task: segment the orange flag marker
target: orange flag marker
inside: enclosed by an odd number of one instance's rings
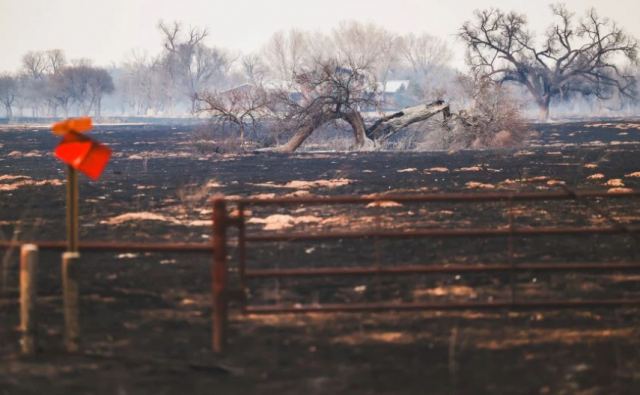
[[[91,117],[82,117],[80,118],[70,118],[66,120],[56,123],[52,126],[52,130],[54,134],[62,136],[70,132],[82,133],[91,130],[93,126]]]
[[[65,135],[55,150],[55,155],[61,160],[77,170],[83,173],[93,180],[97,180],[103,172],[111,156],[112,149],[86,136],[74,132],[70,132]]]
[[[101,175],[111,156],[111,149],[104,145],[84,135],[80,134],[89,131],[93,126],[91,117],[84,117],[80,118],[72,118],[53,124],[52,129],[54,134],[63,136],[63,138],[55,150],[55,156],[73,168],[83,173],[93,180],[97,180]]]

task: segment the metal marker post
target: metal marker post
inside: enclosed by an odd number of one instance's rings
[[[67,187],[66,191],[67,205],[67,252],[78,252],[79,236],[78,232],[79,228],[79,213],[78,202],[79,198],[78,177],[77,170],[70,165],[68,165],[67,176]]]

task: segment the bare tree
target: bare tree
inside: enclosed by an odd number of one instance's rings
[[[399,64],[395,71],[396,78],[410,80],[409,84],[403,96],[405,101],[417,103],[437,99],[444,100],[445,96],[450,100],[454,94],[457,71],[449,67],[453,54],[446,42],[443,40],[425,33],[418,35],[411,33],[398,38]]]
[[[447,43],[443,40],[425,33],[426,34],[416,35],[412,33],[401,37],[399,46],[398,46],[402,60],[410,66],[414,73],[421,75],[425,75],[432,71],[434,68],[443,66],[450,62],[453,56],[452,51],[448,48]]]
[[[66,66],[67,62],[63,51],[59,49],[53,49],[45,52],[46,59],[47,63],[47,70],[49,74],[56,74],[60,72],[62,68]]]
[[[166,63],[173,78],[180,83],[191,103],[191,110],[195,113],[198,94],[210,83],[215,79],[222,79],[228,71],[232,61],[225,52],[217,48],[209,48],[202,42],[208,35],[207,30],[193,27],[183,34],[183,26],[176,21],[171,25],[160,22],[158,26],[164,37],[164,47],[167,52],[168,58]]]
[[[75,95],[73,70],[69,68],[64,68],[51,77],[49,87],[50,85],[50,96],[57,106],[62,108],[65,117],[69,116],[70,105]]]
[[[247,84],[217,94],[205,93],[198,97],[199,103],[198,111],[206,113],[211,116],[214,126],[224,130],[228,125],[237,128],[242,147],[245,143],[245,134],[247,130],[253,132],[254,136],[259,118],[264,118],[268,113],[269,99],[265,90],[260,87]]]
[[[245,79],[251,84],[255,86],[263,86],[268,72],[268,68],[260,57],[254,54],[244,56],[241,60],[242,73]]]
[[[40,79],[44,77],[48,70],[48,64],[46,56],[44,52],[40,51],[30,51],[24,55],[22,59],[23,67],[24,72],[30,77],[36,79]]]
[[[613,91],[624,95],[633,96],[634,76],[623,73],[615,62],[616,57],[625,57],[632,61],[637,61],[637,41],[626,34],[616,24],[605,18],[600,18],[592,8],[584,18],[576,23],[573,15],[564,6],[556,5],[551,7],[557,21],[551,25],[543,37],[539,47],[535,47],[533,35],[527,30],[526,16],[512,12],[508,13],[495,9],[476,11],[475,20],[464,23],[459,35],[467,45],[467,60],[474,71],[486,75],[499,82],[512,82],[523,85],[533,97],[541,112],[541,116],[546,119],[549,115],[549,106],[553,97],[574,92],[594,95],[599,98],[608,98]]]
[[[49,114],[55,114],[58,103],[52,95],[52,77],[60,72],[66,65],[66,59],[63,51],[58,49],[43,51],[31,51],[24,55],[22,61],[22,74],[20,77],[20,91],[21,101],[32,109],[32,115],[37,116],[41,115],[41,110],[45,108],[45,114],[47,109]]]
[[[464,110],[452,115],[452,119],[445,126],[446,135],[444,147],[457,149],[464,148],[504,147],[518,145],[522,143],[529,134],[520,110],[521,104],[509,90],[507,86],[502,85],[483,75],[463,76],[459,77],[459,83],[471,99],[470,105]]]
[[[65,115],[68,115],[71,103],[77,104],[80,113],[84,114],[88,114],[93,110],[96,116],[101,116],[101,104],[103,96],[114,92],[114,86],[112,78],[108,71],[102,68],[89,66],[70,66],[64,68],[58,73],[53,76],[51,80],[52,91],[51,95],[58,105],[63,108]]]
[[[0,74],[0,101],[4,106],[6,115],[9,120],[12,119],[13,115],[12,107],[15,101],[17,94],[18,86],[16,78],[8,74]]]
[[[86,82],[87,84],[87,91],[90,97],[90,109],[92,106],[95,110],[95,114],[97,117],[101,117],[102,99],[105,94],[111,94],[115,89],[112,77],[106,69],[94,67],[89,69],[89,74]]]
[[[31,51],[25,54],[22,59],[23,69],[26,74],[34,78],[40,79],[47,74],[54,74],[60,71],[62,67],[66,66],[66,58],[63,51],[59,49],[51,49],[53,50],[41,51]]]
[[[265,46],[262,48],[261,55],[267,71],[271,80],[277,81],[280,85],[293,83],[296,75],[306,64],[309,57],[309,49],[312,45],[312,41],[307,33],[297,30],[292,30],[288,32],[277,32],[272,35]]]
[[[339,62],[355,66],[360,69],[370,70],[378,81],[384,84],[387,80],[390,72],[398,64],[400,57],[399,51],[401,45],[399,37],[389,32],[385,29],[372,23],[366,24],[354,21],[342,22],[332,33],[330,44],[335,50],[335,55]]]
[[[373,104],[375,85],[368,84],[367,70],[363,69],[345,67],[334,60],[317,64],[314,68],[307,71],[296,73],[295,78],[301,97],[292,96],[290,91],[281,91],[276,95],[284,109],[280,124],[283,129],[296,131],[294,135],[284,146],[279,147],[280,151],[291,152],[297,149],[311,133],[324,124],[330,121],[341,119],[347,122],[352,128],[357,147],[363,145],[366,137],[364,121],[360,112],[361,107]]]

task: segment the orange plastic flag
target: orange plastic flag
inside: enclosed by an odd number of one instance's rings
[[[70,132],[82,133],[91,130],[93,126],[91,117],[82,117],[80,118],[72,118],[59,122],[55,123],[52,128],[54,134],[62,136]]]
[[[93,180],[97,180],[101,175],[109,160],[111,155],[111,149],[86,136],[73,132],[65,134],[63,139],[55,149],[55,155],[64,162],[86,175]]]

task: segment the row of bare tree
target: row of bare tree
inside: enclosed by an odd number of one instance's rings
[[[353,22],[343,23],[327,35],[295,31],[275,33],[257,53],[243,55],[205,44],[209,32],[199,27],[186,27],[178,22],[170,23],[159,22],[158,28],[163,40],[163,48],[157,56],[133,51],[124,63],[108,70],[112,83],[106,80],[100,95],[93,98],[90,89],[65,86],[65,81],[53,82],[53,75],[59,80],[65,74],[71,74],[75,83],[79,68],[100,70],[104,75],[104,69],[94,67],[86,60],[67,62],[63,52],[59,50],[31,52],[24,56],[22,69],[13,75],[3,74],[0,86],[0,99],[9,113],[16,109],[23,115],[57,115],[58,108],[67,112],[72,105],[78,114],[87,112],[87,108],[100,112],[96,101],[106,94],[112,94],[107,104],[112,112],[133,115],[174,115],[197,112],[198,95],[222,91],[246,83],[262,86],[269,85],[275,87],[292,86],[297,72],[336,50],[341,58],[373,70],[381,83],[390,77],[414,80],[413,93],[420,95],[420,83],[432,77],[431,86],[439,86],[442,91],[443,84],[433,84],[433,77],[438,73],[452,76],[456,72],[445,68],[452,55],[443,41],[427,35],[397,37],[377,25]],[[51,97],[57,89],[64,93],[59,99]]]
[[[104,96],[112,93],[108,105],[113,112],[134,115],[206,114],[212,118],[214,127],[235,129],[241,142],[267,124],[278,142],[282,135],[290,139],[279,150],[294,151],[315,130],[329,123],[340,123],[352,131],[356,146],[363,146],[368,140],[383,141],[398,131],[425,120],[437,113],[445,114],[445,128],[459,129],[460,125],[478,125],[478,118],[493,119],[485,111],[496,106],[483,106],[477,93],[493,91],[498,98],[511,94],[527,95],[537,105],[543,118],[548,118],[550,106],[578,96],[621,102],[637,98],[638,43],[616,24],[591,10],[581,19],[562,6],[551,6],[554,20],[544,34],[537,38],[528,30],[526,16],[494,9],[479,11],[460,28],[459,37],[467,46],[467,60],[472,72],[465,76],[448,66],[452,55],[445,42],[429,35],[396,35],[372,23],[344,22],[328,33],[293,31],[275,33],[259,51],[245,56],[205,44],[208,34],[205,29],[161,22],[158,27],[163,40],[162,51],[156,56],[133,54],[123,65],[107,70],[93,66],[87,61],[67,62],[60,50],[32,52],[24,56],[21,73],[0,76],[0,101],[9,117],[16,110],[31,109],[32,115],[57,115],[58,111],[100,114]],[[399,85],[402,99],[389,106],[389,90],[394,83],[397,94]],[[448,104],[452,102],[469,110],[450,116]]]
[[[24,108],[30,109],[32,117],[45,116],[68,115],[73,107],[77,108],[76,112],[87,114],[93,112],[99,116],[101,112],[103,96],[114,92],[114,84],[111,76],[106,69],[92,66],[88,60],[79,60],[68,64],[63,52],[58,50],[28,52],[23,58],[23,69],[16,75],[0,74],[0,101],[3,105],[8,118],[12,117],[14,107],[24,114]]]

